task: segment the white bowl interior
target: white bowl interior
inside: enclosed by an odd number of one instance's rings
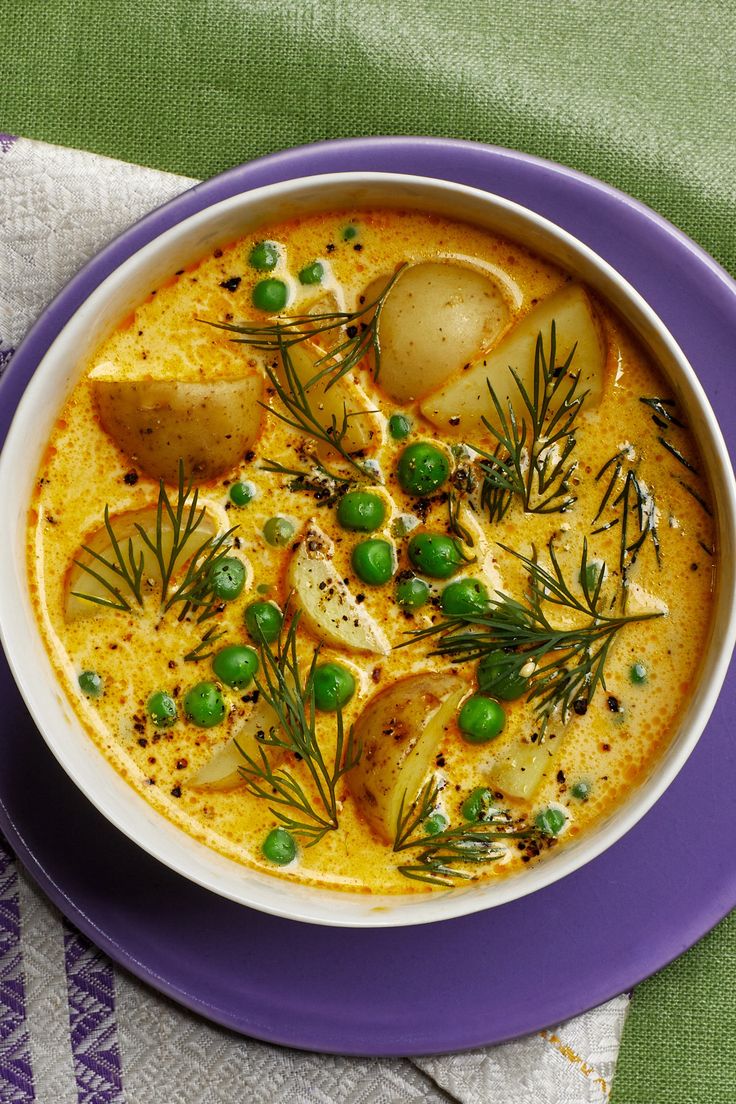
[[[427,923],[489,908],[540,889],[591,860],[632,827],[668,786],[691,752],[711,712],[725,676],[736,633],[736,492],[729,458],[714,415],[695,376],[671,335],[633,288],[588,248],[543,218],[504,199],[457,184],[389,174],[347,173],[306,178],[258,189],[216,204],[176,225],[128,259],[93,292],[60,333],[41,362],[18,407],[0,461],[0,598],[0,633],[13,673],[34,719],[54,755],[84,794],[127,836],[177,872],[215,892],[261,910],[304,921],[345,926],[375,927]],[[61,407],[99,342],[165,278],[221,245],[269,223],[320,210],[371,206],[412,207],[471,222],[520,242],[581,278],[615,307],[662,367],[696,434],[712,488],[720,553],[715,617],[698,684],[667,751],[627,801],[580,840],[561,848],[524,873],[494,882],[425,895],[371,896],[302,886],[246,868],[193,840],[156,811],[118,775],[80,724],[58,682],[37,626],[29,595],[25,561],[26,516],[42,454]]]

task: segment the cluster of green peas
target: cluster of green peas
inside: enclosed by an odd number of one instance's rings
[[[252,292],[252,302],[257,309],[273,314],[283,310],[289,300],[289,288],[285,281],[273,276],[269,276],[257,281]],[[277,242],[265,240],[255,244],[249,255],[249,264],[259,272],[272,272],[281,261],[281,250]],[[297,275],[301,286],[315,286],[321,284],[325,275],[325,267],[321,261],[314,260],[302,268]],[[353,226],[346,226],[342,232],[342,239],[347,242],[357,238],[358,230]]]

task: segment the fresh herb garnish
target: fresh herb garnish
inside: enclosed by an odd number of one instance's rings
[[[660,435],[657,439],[662,446],[685,468],[694,475],[699,476],[700,472],[695,467],[677,448]]]
[[[270,810],[289,831],[308,840],[308,847],[317,844],[326,833],[338,827],[338,784],[341,778],[359,762],[362,748],[355,743],[352,726],[346,738],[341,708],[336,709],[336,739],[334,753],[328,763],[316,734],[315,673],[319,652],[316,648],[305,679],[302,675],[297,653],[297,632],[300,614],[296,612],[284,637],[279,637],[275,650],[262,638],[260,648],[262,678],[256,677],[255,684],[260,696],[274,711],[278,722],[259,739],[260,760],[253,758],[235,741],[245,763],[239,769],[253,794],[270,802]],[[310,793],[288,767],[272,765],[267,752],[268,747],[291,754],[303,763],[311,779]]]
[[[387,294],[406,265],[398,268],[377,297],[352,312],[341,311],[285,316],[264,325],[240,325],[199,320],[206,324],[244,336],[232,340],[260,349],[268,350],[283,349],[345,327],[346,335],[343,340],[339,340],[315,362],[316,375],[306,384],[308,388],[326,376],[330,377],[327,388],[331,387],[345,374],[355,368],[370,351],[374,355],[374,379],[378,379],[380,371],[380,348],[378,340],[378,325]]]
[[[622,581],[621,600],[624,609],[626,604],[630,571],[648,538],[653,547],[658,565],[661,566],[661,553],[657,524],[658,512],[652,491],[644,482],[630,463],[628,449],[621,449],[606,462],[595,477],[597,482],[610,473],[598,510],[593,521],[593,525],[602,517],[607,508],[616,512],[615,516],[592,531],[596,535],[620,525],[619,558],[619,573]],[[615,493],[622,479],[621,489]]]
[[[672,425],[682,428],[686,428],[685,423],[679,420],[672,410],[677,407],[675,401],[671,399],[658,397],[640,397],[639,401],[653,410],[652,420],[661,427],[661,421],[663,421],[668,425]]]
[[[371,411],[357,411],[348,413],[346,405],[343,405],[343,414],[340,420],[332,413],[329,426],[324,424],[313,404],[310,388],[316,380],[303,383],[295,369],[286,343],[282,339],[278,346],[284,375],[283,382],[273,365],[265,364],[264,369],[271,385],[285,409],[284,411],[266,404],[261,404],[279,419],[302,435],[330,447],[362,478],[376,478],[375,472],[348,450],[344,443],[351,419],[364,416]]]
[[[346,477],[330,471],[324,464],[315,457],[310,457],[313,469],[309,470],[288,467],[276,461],[267,459],[260,466],[267,472],[289,477],[287,488],[292,491],[301,491],[314,494],[317,505],[333,506],[351,487],[356,486],[356,480],[351,477]]]
[[[198,506],[198,492],[191,483],[185,484],[183,461],[179,460],[177,499],[172,503],[162,480],[159,485],[155,528],[153,538],[139,522],[134,526],[143,544],[154,556],[160,575],[160,597],[162,609],[166,613],[175,603],[184,603],[183,618],[193,605],[203,609],[199,621],[212,614],[212,572],[228,553],[229,540],[236,527],[214,537],[208,537],[192,550],[187,547],[206,515],[206,509]],[[104,525],[110,541],[111,557],[106,557],[85,544],[81,547],[92,559],[92,563],[75,560],[75,564],[104,587],[108,596],[93,595],[78,591],[72,592],[75,597],[121,611],[130,611],[132,607],[122,590],[126,588],[141,607],[144,603],[143,582],[145,556],[144,549],[136,556],[132,537],[123,543],[116,536],[107,505],[104,512]],[[173,578],[182,565],[185,551],[188,564],[184,577],[177,587],[172,589]],[[102,565],[113,578],[106,577],[92,565]]]
[[[491,863],[503,857],[506,849],[501,845],[503,840],[524,838],[533,835],[533,829],[513,830],[510,814],[503,810],[491,810],[486,820],[447,829],[430,836],[423,829],[424,822],[434,812],[440,788],[432,778],[425,786],[416,800],[406,809],[406,792],[402,798],[398,814],[393,849],[394,853],[410,850],[418,851],[413,863],[397,867],[399,872],[407,878],[443,888],[452,888],[457,879],[471,880],[474,874],[461,868],[465,865]]]
[[[211,626],[204,634],[199,643],[184,656],[184,660],[188,662],[198,662],[212,657],[214,654],[213,646],[217,640],[225,635],[225,630],[219,629],[215,626]]]
[[[556,327],[553,320],[550,333],[549,354],[545,353],[543,338],[540,331],[535,346],[532,392],[531,396],[515,368],[508,366],[525,409],[519,421],[509,397],[506,411],[489,380],[487,385],[498,418],[499,430],[484,416],[482,421],[498,443],[493,454],[473,445],[482,458],[479,465],[484,476],[481,492],[481,506],[488,511],[491,522],[502,521],[515,496],[521,499],[525,512],[546,514],[567,512],[577,499],[570,489],[570,481],[578,463],[569,460],[576,446],[575,422],[588,392],[576,394],[580,377],[568,374],[576,349],[574,345],[563,365],[556,364]]]
[[[410,640],[400,646],[436,636],[440,639],[432,654],[450,656],[456,661],[471,661],[495,652],[499,679],[528,679],[528,700],[535,701],[543,738],[553,711],[558,710],[564,723],[568,720],[575,701],[582,698],[589,703],[599,685],[605,689],[605,666],[610,648],[617,635],[625,625],[662,616],[660,611],[614,616],[602,612],[607,606],[602,593],[604,571],[589,570],[587,543],[584,539],[579,572],[581,596],[577,595],[565,580],[552,543],[548,546],[551,569],[544,568],[534,556],[530,558],[502,545],[503,549],[521,562],[529,578],[529,598],[526,604],[500,591],[486,614],[449,615],[429,628],[412,631]],[[585,620],[574,628],[558,628],[551,623],[544,608],[548,605],[559,607]]]

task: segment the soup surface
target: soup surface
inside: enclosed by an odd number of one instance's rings
[[[407,210],[358,210],[303,218],[223,247],[159,286],[97,349],[62,410],[40,469],[28,530],[29,570],[39,620],[60,679],[91,737],[139,794],[185,831],[241,863],[310,883],[375,893],[420,892],[513,873],[590,829],[640,783],[667,745],[693,684],[708,633],[716,554],[709,496],[695,442],[665,380],[612,311],[562,271],[511,242],[466,225]]]

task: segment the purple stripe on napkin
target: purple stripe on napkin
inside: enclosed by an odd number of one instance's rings
[[[108,959],[72,926],[65,922],[64,929],[65,958],[72,1052],[79,1104],[124,1104],[121,1061],[117,1033],[113,968]]]
[[[11,134],[0,133],[0,152],[4,153],[9,150],[16,140],[16,136],[10,135]]]
[[[28,1032],[26,1026],[26,1012],[25,989],[22,960],[20,916],[17,873],[14,856],[0,836],[0,1099],[5,1104],[30,1104],[35,1098]]]
[[[15,350],[12,348],[6,347],[4,348],[0,346],[0,376],[9,363],[12,356]]]

